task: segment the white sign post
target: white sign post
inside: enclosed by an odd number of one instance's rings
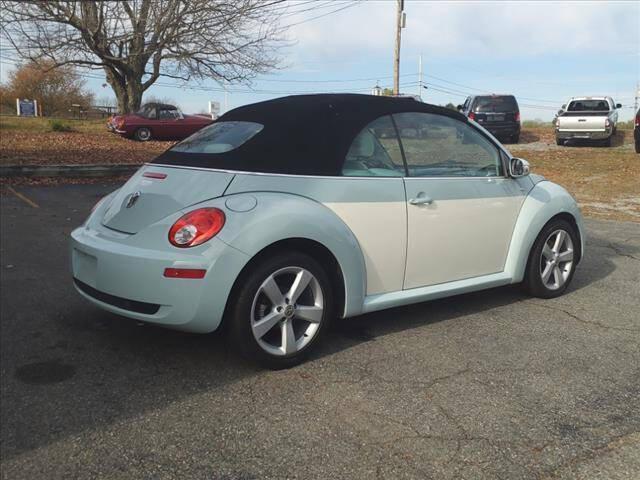
[[[220,112],[220,103],[216,101],[209,101],[209,112],[211,115],[212,119],[216,119],[219,116]]]

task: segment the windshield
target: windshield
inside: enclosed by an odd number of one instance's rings
[[[519,110],[516,100],[513,96],[482,96],[476,98],[474,109],[475,112],[514,112]]]
[[[570,103],[567,110],[571,112],[590,111],[609,111],[609,103],[605,100],[575,100]]]
[[[174,146],[171,151],[175,152],[194,153],[223,153],[231,151],[240,146],[257,134],[265,127],[262,124],[242,121],[227,121],[225,122],[217,122],[200,130],[186,139]]]

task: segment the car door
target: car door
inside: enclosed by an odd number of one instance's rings
[[[506,176],[502,152],[491,140],[466,122],[444,115],[425,113],[402,113],[394,115],[407,165],[408,175],[405,179],[407,202],[407,254],[404,284],[404,289],[427,286],[495,273],[503,271],[514,226],[521,206],[528,190],[524,184]]]
[[[192,132],[188,131],[188,125],[184,117],[178,109],[174,108],[164,108],[159,111],[159,120],[158,122],[160,126],[163,138],[168,139],[182,139],[188,137]]]
[[[159,108],[157,121],[155,123],[155,134],[156,138],[167,139],[172,138],[175,127],[175,121],[174,110],[166,108]]]

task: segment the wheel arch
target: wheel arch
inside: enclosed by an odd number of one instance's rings
[[[237,276],[232,287],[226,303],[223,324],[233,300],[249,274],[259,263],[270,256],[283,252],[297,252],[305,254],[317,261],[324,269],[332,285],[335,302],[335,310],[340,316],[344,315],[346,294],[344,275],[341,267],[337,259],[331,251],[325,246],[319,242],[308,238],[286,238],[275,242],[266,246],[252,257],[245,265]]]
[[[338,305],[337,315],[344,317],[356,315],[362,312],[366,288],[366,267],[363,253],[354,235],[344,222],[334,213],[323,205],[310,199],[291,194],[270,192],[235,193],[255,197],[257,205],[252,211],[238,213],[226,210],[227,222],[219,235],[220,240],[251,257],[236,277],[232,289],[250,269],[261,259],[275,251],[291,249],[307,254],[318,261],[326,270],[336,288],[336,294]],[[229,297],[233,298],[234,290]]]
[[[531,249],[537,237],[544,227],[551,221],[558,218],[562,218],[568,221],[576,230],[579,240],[579,254],[578,263],[584,255],[585,240],[582,216],[577,204],[571,195],[561,186],[545,180],[536,184],[527,197],[524,202],[515,225],[509,250],[505,264],[505,271],[510,273],[513,283],[518,283],[523,280]]]

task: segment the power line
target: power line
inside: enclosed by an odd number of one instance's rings
[[[349,79],[321,80],[313,80],[291,79],[260,79],[257,81],[264,82],[291,83],[347,83],[365,81],[378,81],[384,79],[390,79],[394,76],[378,76],[376,77]],[[407,74],[399,75],[402,77],[417,76],[419,73],[409,73]]]
[[[434,78],[443,82],[461,87],[470,90],[483,93],[489,93],[492,91],[485,89],[481,89],[474,87],[467,86],[462,84],[447,80],[440,77],[435,76],[426,74],[427,77]],[[547,100],[522,96],[518,96],[518,98],[545,103],[550,103],[554,104],[561,103],[563,100]]]
[[[297,22],[283,26],[282,28],[285,29],[315,20],[321,18],[322,18],[355,6],[360,4],[364,0],[356,0],[352,3],[332,11],[319,15]]]

